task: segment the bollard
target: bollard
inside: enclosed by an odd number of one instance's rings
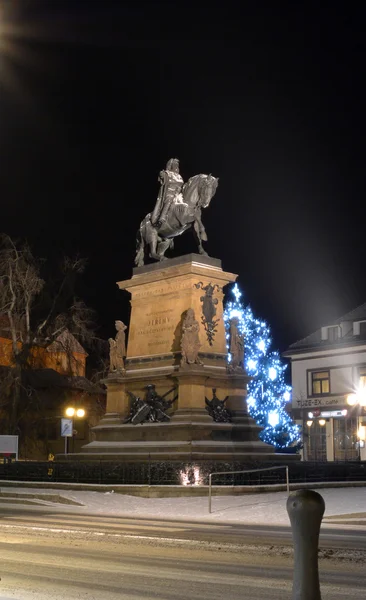
[[[294,570],[292,596],[292,600],[321,600],[318,567],[318,547],[320,527],[325,508],[324,498],[316,492],[311,490],[302,489],[291,493],[287,500],[287,510],[291,523],[294,548]]]

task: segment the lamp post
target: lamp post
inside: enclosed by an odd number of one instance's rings
[[[80,419],[84,417],[86,413],[84,409],[82,408],[77,408],[70,406],[66,408],[65,412],[65,416],[71,420],[72,424],[72,435],[70,436],[65,436],[65,456],[68,452],[68,437],[72,437],[73,440],[74,432],[74,421],[75,417]]]

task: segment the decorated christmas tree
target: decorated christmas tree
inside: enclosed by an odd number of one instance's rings
[[[285,407],[291,397],[291,387],[285,383],[285,371],[287,367],[281,360],[279,353],[271,349],[272,342],[268,325],[264,320],[256,318],[250,306],[243,306],[240,300],[242,295],[236,283],[231,291],[233,298],[226,303],[224,314],[228,342],[229,340],[229,321],[234,317],[239,318],[238,329],[244,335],[245,343],[245,368],[249,376],[253,378],[248,384],[247,404],[249,412],[256,422],[264,428],[260,435],[261,439],[265,442],[274,445],[280,449],[291,447],[297,449],[301,447],[300,440],[301,436],[299,426],[292,421]]]

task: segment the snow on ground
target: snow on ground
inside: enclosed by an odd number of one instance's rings
[[[62,510],[79,514],[94,514],[106,516],[114,516],[140,518],[216,522],[233,522],[253,524],[288,525],[289,521],[286,509],[287,492],[275,492],[229,496],[212,496],[212,514],[208,513],[208,497],[152,498],[143,498],[111,492],[104,492],[51,489],[27,489],[19,487],[10,489],[15,492],[30,492],[39,494],[46,493],[56,493],[81,503],[82,507],[62,505]],[[363,513],[366,526],[366,488],[332,488],[316,490],[324,497],[326,508],[324,517]]]
[[[87,506],[88,511],[100,514],[108,514],[150,518],[159,518],[193,520],[205,520],[217,522],[224,521],[231,521],[243,523],[260,524],[266,523],[270,525],[281,524],[290,524],[286,509],[287,492],[280,492],[253,494],[247,494],[240,496],[213,496],[212,501],[212,514],[208,512],[208,497],[162,498],[140,498],[109,493],[101,494],[97,492],[68,492],[68,496],[80,501]],[[366,489],[358,488],[330,489],[318,490],[325,500],[326,506],[325,516],[366,512]]]

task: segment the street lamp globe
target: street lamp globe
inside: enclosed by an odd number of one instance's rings
[[[81,408],[80,408],[76,410],[76,416],[79,418],[83,418],[85,415],[85,410]]]
[[[66,416],[69,417],[73,417],[75,413],[75,409],[72,407],[68,407],[65,412]]]
[[[355,406],[353,405],[357,404],[357,395],[353,393],[354,394],[349,394],[347,397],[347,404],[350,406]]]

